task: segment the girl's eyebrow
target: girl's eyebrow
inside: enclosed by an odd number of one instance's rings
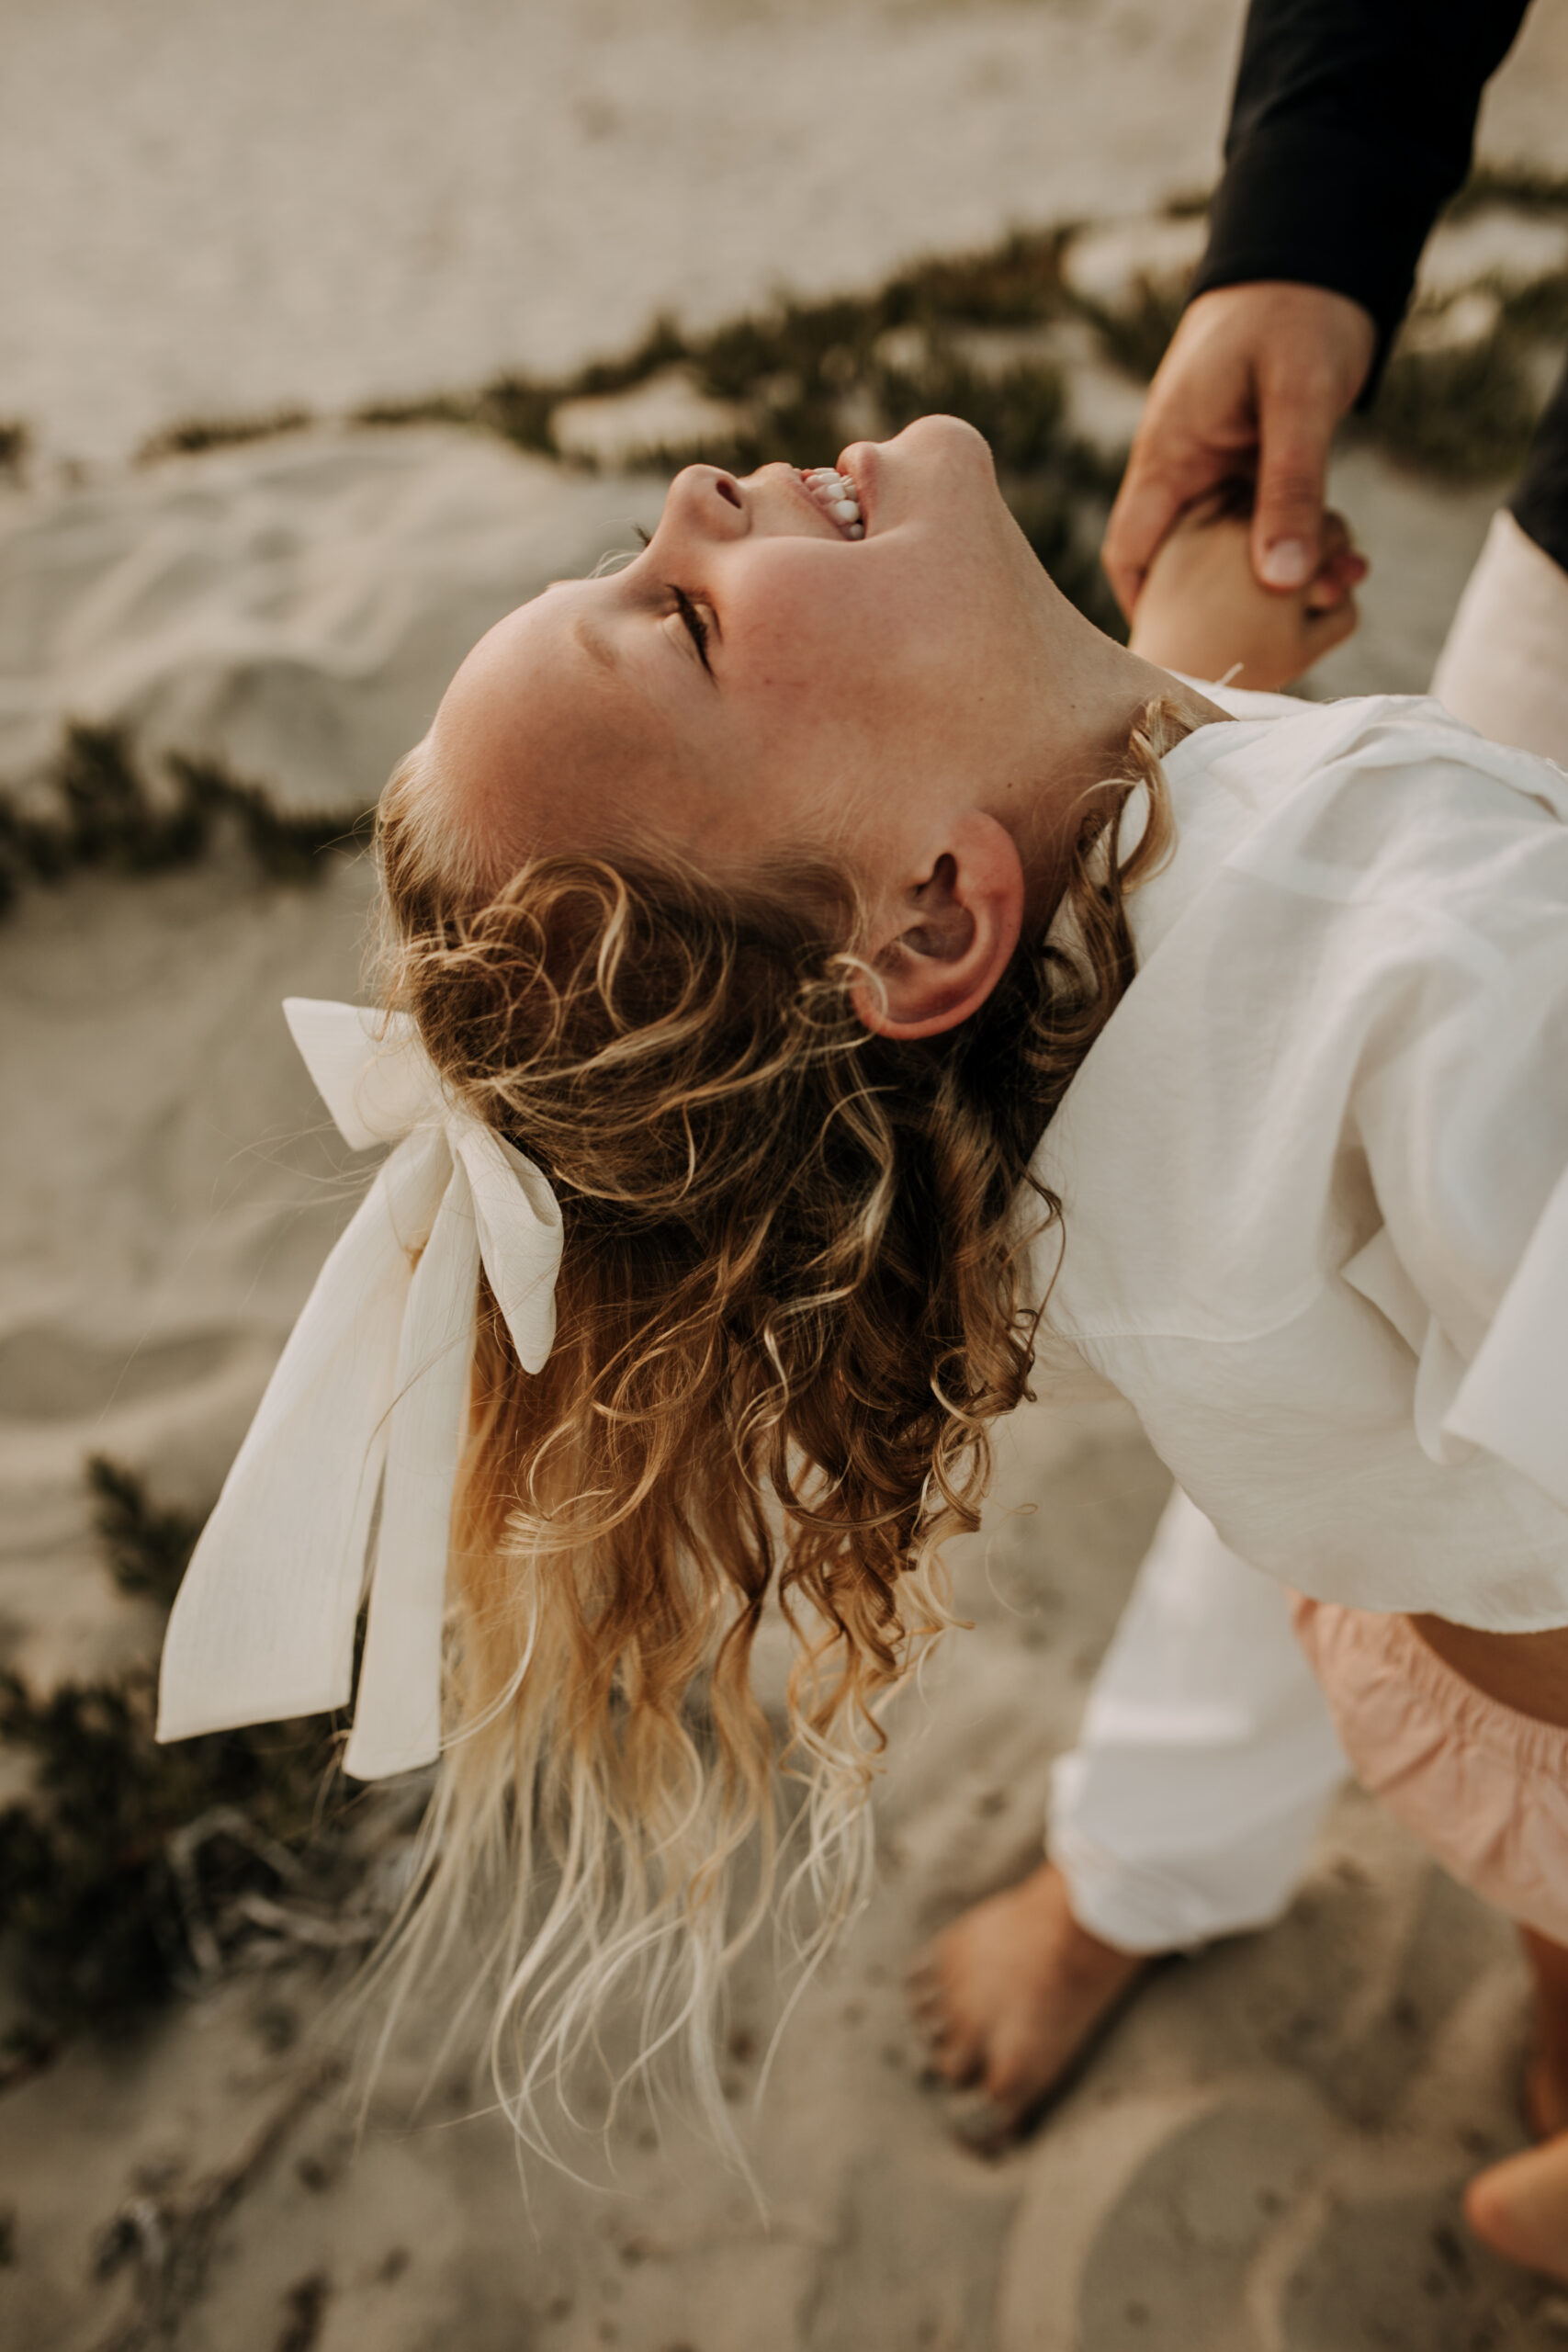
[[[619,674],[622,666],[620,653],[612,639],[595,621],[587,610],[579,610],[571,624],[571,636],[597,666],[612,675]],[[634,609],[651,611],[658,609],[658,591],[647,590],[637,600]],[[712,676],[705,659],[702,666]]]

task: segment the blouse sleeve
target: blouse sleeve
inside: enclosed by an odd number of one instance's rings
[[[1351,1103],[1351,1133],[1360,1142],[1383,1227],[1344,1272],[1392,1320],[1417,1354],[1416,1434],[1429,1457],[1450,1462],[1480,1445],[1568,1506],[1568,829],[1521,797],[1517,813],[1471,835],[1461,826],[1453,845],[1456,888],[1377,912],[1393,942],[1379,1012],[1370,1026]]]

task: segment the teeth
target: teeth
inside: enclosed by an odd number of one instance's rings
[[[802,478],[818,502],[850,538],[863,539],[864,531],[856,487],[850,477],[832,469],[821,467],[803,470]]]

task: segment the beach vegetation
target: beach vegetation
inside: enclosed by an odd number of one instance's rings
[[[1006,492],[1043,558],[1062,566],[1063,585],[1101,626],[1120,626],[1098,569],[1098,539],[1125,452],[1095,448],[1069,432],[1059,368],[1027,350],[1051,324],[1072,320],[1089,329],[1105,361],[1140,381],[1152,378],[1179,319],[1188,290],[1182,275],[1135,275],[1116,301],[1092,301],[1066,283],[1062,264],[1075,224],[1016,234],[984,251],[919,262],[870,293],[814,301],[788,300],[697,334],[661,316],[633,348],[556,380],[511,374],[473,392],[370,406],[357,413],[363,423],[459,422],[499,432],[520,447],[554,456],[550,417],[562,401],[630,392],[670,367],[684,367],[700,391],[742,409],[749,422],[730,443],[626,448],[618,461],[670,472],[699,457],[739,469],[835,450],[845,439],[896,431],[909,416],[940,407],[967,417],[993,440]],[[1492,332],[1457,349],[1414,335],[1398,342],[1374,405],[1348,431],[1416,470],[1458,482],[1502,478],[1518,466],[1544,396],[1545,358],[1568,337],[1568,272],[1501,289]],[[1568,218],[1568,177],[1482,166],[1448,208],[1452,221],[1499,203],[1532,215]],[[979,368],[962,357],[966,331],[1018,335],[1018,356]],[[1173,219],[1201,211],[1207,199],[1195,194],[1167,208]]]
[[[869,292],[812,301],[792,298],[696,333],[662,315],[631,348],[558,379],[511,371],[476,388],[366,402],[349,421],[366,427],[450,424],[494,434],[531,454],[584,469],[604,461],[557,445],[554,416],[566,401],[613,400],[674,368],[739,419],[731,437],[615,448],[615,464],[670,474],[698,458],[745,471],[765,462],[829,458],[847,440],[890,434],[919,413],[944,409],[974,422],[994,447],[1002,489],[1036,551],[1079,608],[1113,635],[1125,630],[1099,566],[1099,544],[1126,457],[1124,446],[1076,430],[1066,379],[1086,347],[1133,381],[1152,377],[1179,317],[1187,288],[1181,274],[1134,274],[1115,299],[1089,300],[1063,272],[1076,225],[1010,234],[987,250],[919,262]],[[31,884],[58,884],[83,869],[144,874],[202,859],[231,842],[267,879],[308,880],[333,851],[362,845],[367,820],[283,808],[268,791],[210,758],[170,754],[155,764],[141,761],[123,729],[73,724],[47,772],[27,789],[0,790],[0,910]],[[1348,435],[1430,476],[1463,482],[1502,480],[1519,466],[1568,331],[1568,270],[1482,288],[1492,308],[1480,334],[1450,334],[1442,302],[1420,301],[1394,349],[1371,410],[1349,420]],[[1568,177],[1482,167],[1449,208],[1451,221],[1491,205],[1568,221]],[[143,446],[143,460],[199,452],[306,427],[311,416],[295,407],[177,424]],[[20,473],[28,446],[25,425],[0,424],[0,472]],[[1178,219],[1203,209],[1196,195],[1168,209]]]
[[[144,439],[136,451],[134,463],[144,467],[172,458],[202,454],[210,450],[242,445],[306,430],[315,420],[310,411],[300,405],[291,404],[245,416],[180,419]]]
[[[0,2039],[0,2084],[34,2070],[82,2030],[119,2030],[175,1993],[210,1982],[258,1944],[292,1958],[302,1949],[364,1951],[378,1930],[343,1908],[357,1871],[350,1857],[364,1810],[334,1772],[340,1733],[332,1717],[225,1731],[163,1747],[155,1743],[155,1668],[140,1662],[114,1674],[64,1681],[40,1693],[15,1670],[0,1670],[0,1742],[26,1767],[26,1790],[0,1808],[0,1964],[11,2022]],[[167,1609],[204,1516],[153,1500],[141,1477],[123,1464],[95,1457],[86,1473],[106,1571],[119,1591]]]
[[[1529,358],[1528,339],[1513,329],[1506,311],[1491,337],[1455,348],[1425,350],[1406,345],[1395,347],[1365,430],[1366,434],[1412,468],[1454,481],[1497,481],[1517,471],[1524,461],[1540,404]]]
[[[220,761],[171,752],[156,770],[139,760],[127,730],[76,723],[66,727],[56,756],[29,790],[0,790],[0,912],[31,885],[57,886],[86,869],[141,876],[191,864],[231,843],[267,879],[304,883],[321,872],[328,854],[362,847],[370,819],[287,808],[260,784],[237,777]]]

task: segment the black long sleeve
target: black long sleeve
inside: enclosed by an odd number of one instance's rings
[[[1264,278],[1309,283],[1347,294],[1371,312],[1379,332],[1374,382],[1409,298],[1420,251],[1439,208],[1468,175],[1481,92],[1516,37],[1528,0],[1252,0],[1246,26],[1221,182],[1212,208],[1208,245],[1191,291]]]

